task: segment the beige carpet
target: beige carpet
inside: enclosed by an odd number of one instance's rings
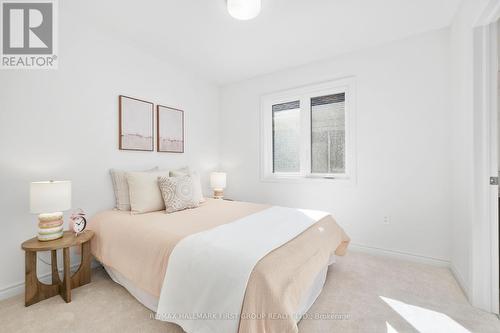
[[[323,292],[310,310],[310,314],[324,319],[303,319],[299,325],[299,331],[304,333],[341,332],[486,332],[500,332],[500,322],[497,317],[470,306],[448,269],[359,253],[351,252],[330,268]],[[101,268],[93,271],[93,283],[74,290],[71,303],[67,304],[58,296],[25,308],[22,295],[0,302],[0,332],[182,332],[177,326],[151,319],[151,312],[134,299],[126,290],[112,281]],[[332,316],[331,313],[344,316]]]

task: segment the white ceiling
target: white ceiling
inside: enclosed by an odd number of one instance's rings
[[[139,1],[109,0],[74,1],[71,9],[109,26],[138,43],[149,52],[153,52],[171,61],[177,61],[219,84],[225,84],[268,73],[328,58],[335,55],[380,44],[449,25],[461,0],[262,0],[262,12],[257,18],[249,21],[238,21],[229,16],[225,7],[225,0],[143,0]]]

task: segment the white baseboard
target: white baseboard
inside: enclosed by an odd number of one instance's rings
[[[19,282],[21,283],[14,284],[1,289],[0,292],[0,301],[6,299],[7,299],[20,294],[24,292],[24,288],[25,284],[24,282]],[[49,278],[47,278],[51,275],[47,274],[44,276],[39,277],[40,281],[44,282],[48,282]]]
[[[22,281],[0,289],[0,300],[2,300],[24,293],[25,287],[25,283],[26,282]],[[42,283],[51,284],[51,271],[42,275],[39,275],[38,278]],[[71,265],[70,269],[73,273],[75,271],[79,268],[80,264],[79,262]],[[93,260],[91,264],[92,269],[100,265],[99,264]],[[64,271],[60,267],[59,272],[61,273]]]
[[[470,295],[470,291],[469,286],[465,281],[462,276],[453,264],[451,264],[450,267],[450,269],[455,279],[459,285],[465,295],[469,301],[471,300]]]
[[[436,258],[418,255],[413,254],[400,251],[397,251],[379,248],[364,245],[353,243],[349,244],[349,250],[384,256],[396,258],[421,263],[430,264],[435,266],[446,267],[450,268],[450,261]]]
[[[350,244],[349,247],[350,250],[362,252],[371,254],[376,255],[387,256],[415,262],[423,263],[443,267],[447,267],[451,272],[466,297],[470,301],[470,292],[469,285],[465,283],[465,281],[459,272],[450,261],[429,257],[417,255],[412,254],[403,252],[384,249],[378,248],[357,244]]]

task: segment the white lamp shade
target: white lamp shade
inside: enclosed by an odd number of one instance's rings
[[[241,20],[247,20],[255,18],[260,12],[261,8],[261,0],[227,0],[227,8],[230,15],[235,18]]]
[[[210,176],[210,183],[212,188],[215,189],[224,189],[226,186],[226,173],[220,172],[212,172]]]
[[[32,182],[30,185],[30,212],[36,214],[45,213],[62,212],[71,208],[71,181],[45,181],[43,182]]]

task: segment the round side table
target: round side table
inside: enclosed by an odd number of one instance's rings
[[[25,252],[25,306],[31,305],[43,300],[59,294],[67,303],[71,302],[71,289],[87,284],[91,281],[91,271],[90,266],[91,262],[90,245],[90,241],[94,235],[94,231],[86,230],[77,236],[72,231],[65,231],[62,238],[50,241],[40,241],[35,237],[22,243],[22,248]],[[37,252],[41,251],[51,251],[52,280],[52,284],[48,285],[40,282],[37,277]],[[81,246],[81,264],[77,271],[72,275],[70,271],[70,257],[69,248],[74,246]],[[59,277],[57,265],[57,249],[63,249],[64,274],[62,282]]]

